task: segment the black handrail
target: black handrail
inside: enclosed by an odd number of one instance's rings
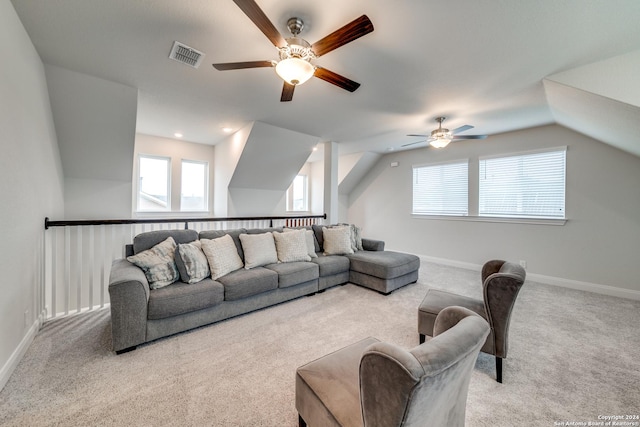
[[[187,230],[189,222],[213,222],[236,221],[270,220],[270,226],[274,225],[272,220],[295,219],[320,218],[327,219],[326,213],[321,215],[282,216],[268,216],[246,217],[220,217],[198,218],[187,218],[143,219],[117,219],[95,220],[63,220],[51,221],[47,216],[44,222],[45,230],[51,227],[77,226],[98,225],[144,224],[153,223],[175,223],[184,222]]]

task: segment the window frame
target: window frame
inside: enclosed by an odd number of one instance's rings
[[[536,150],[532,150],[512,153],[506,153],[484,156],[478,158],[478,218],[490,218],[494,219],[499,218],[508,221],[534,222],[565,223],[567,218],[566,205],[567,163],[567,146],[561,146]],[[562,200],[561,207],[562,215],[542,214],[537,214],[532,211],[527,211],[519,213],[514,212],[498,211],[492,212],[482,208],[482,204],[485,199],[483,196],[483,184],[482,175],[484,170],[486,175],[486,165],[483,169],[483,161],[489,161],[493,159],[505,159],[517,157],[520,161],[520,167],[531,166],[524,163],[524,161],[533,159],[533,156],[552,153],[562,153],[562,191],[561,189]],[[520,192],[512,194],[515,198],[520,200],[519,205],[523,206],[528,203],[525,192],[536,188],[536,186],[525,187],[521,180],[516,180],[511,185],[520,187]],[[526,174],[520,174],[517,178],[526,178]],[[553,194],[557,197],[560,194]]]
[[[180,165],[180,175],[181,179],[180,186],[180,204],[178,212],[196,212],[200,213],[209,211],[209,162],[207,161],[196,160],[186,159],[182,158]],[[184,173],[184,164],[187,163],[204,165],[204,205],[204,209],[184,209],[183,206]]]
[[[470,158],[458,159],[442,162],[412,165],[412,203],[411,214],[417,217],[458,217],[465,218],[469,216],[469,172]],[[416,172],[422,169],[433,168],[438,168],[441,176],[440,180],[447,178],[445,174],[460,173],[461,171],[441,169],[447,166],[459,167],[464,166],[464,179],[460,178],[460,182],[453,188],[460,191],[464,190],[464,209],[451,209],[452,204],[449,204],[449,208],[437,210],[416,209],[416,192],[422,190],[427,190],[424,188],[416,188]],[[447,192],[439,192],[440,201],[446,204]],[[454,208],[459,205],[453,204]],[[459,199],[456,203],[461,203]],[[450,189],[452,187],[445,187]]]
[[[148,214],[151,213],[163,213],[172,212],[172,200],[171,195],[172,183],[171,170],[172,166],[171,161],[171,157],[157,155],[145,154],[140,153],[138,156],[136,188],[136,213]],[[140,205],[141,197],[142,185],[141,181],[143,177],[141,175],[141,165],[143,157],[144,159],[165,160],[167,164],[167,169],[166,192],[167,196],[166,207],[165,209],[142,209]]]
[[[286,212],[310,212],[309,182],[309,178],[308,174],[297,173],[291,183],[291,184],[287,190],[285,200],[286,198]],[[304,184],[303,188],[304,196],[303,195],[304,203],[304,209],[299,210],[293,209],[294,198],[293,195],[295,180],[299,177],[304,177]]]

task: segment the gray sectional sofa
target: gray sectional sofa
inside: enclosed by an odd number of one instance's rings
[[[386,294],[417,280],[420,261],[417,256],[384,250],[384,242],[362,238],[362,249],[346,255],[323,255],[323,226],[312,226],[314,248],[317,254],[311,261],[278,262],[252,268],[240,268],[214,280],[209,277],[195,283],[186,283],[179,281],[158,289],[152,289],[143,270],[126,259],[118,259],[113,262],[109,280],[113,349],[118,353],[135,349],[137,345],[307,295],[311,295],[331,287],[349,282]],[[140,234],[135,237],[132,245],[126,245],[127,257],[149,250],[171,236],[177,245],[186,244],[201,239],[217,239],[226,235],[231,236],[241,260],[245,261],[243,247],[240,236],[246,234],[281,233],[282,228],[266,229],[246,229],[205,231],[198,233],[194,230],[176,230],[154,231]]]

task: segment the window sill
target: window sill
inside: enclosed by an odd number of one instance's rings
[[[480,222],[503,223],[525,224],[540,225],[564,226],[569,219],[543,218],[529,218],[507,217],[474,216],[427,215],[412,214],[412,218],[430,220],[444,220],[457,221]]]

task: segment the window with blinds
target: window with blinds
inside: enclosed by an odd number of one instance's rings
[[[413,204],[412,213],[418,215],[447,215],[464,216],[468,215],[468,160],[449,163],[418,166],[413,166]]]
[[[500,157],[487,157],[479,159],[479,216],[485,216],[531,218],[565,218],[565,194],[566,146],[548,151],[518,154]]]

